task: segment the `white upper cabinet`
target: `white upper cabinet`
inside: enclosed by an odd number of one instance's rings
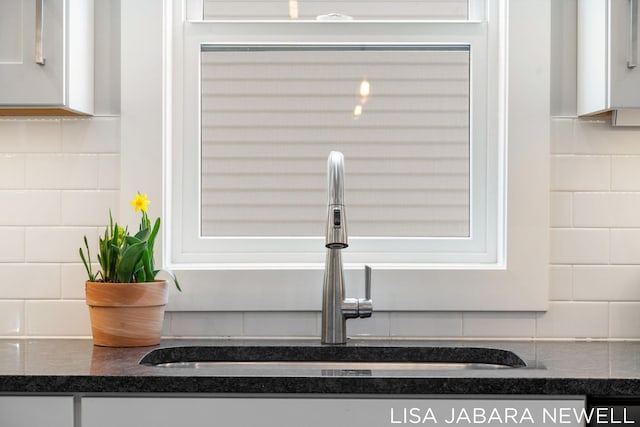
[[[93,0],[1,0],[0,8],[0,115],[36,115],[93,114],[94,102],[93,96],[94,54],[93,23],[94,17]]]
[[[578,0],[578,115],[589,115],[614,110],[613,125],[640,125],[640,69],[638,39],[638,0]]]

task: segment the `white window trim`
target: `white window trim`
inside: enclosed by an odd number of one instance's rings
[[[269,264],[270,268],[294,269],[303,264],[320,269],[325,257],[322,236],[302,238],[201,237],[199,227],[200,170],[185,165],[198,164],[200,158],[199,147],[195,144],[182,144],[181,140],[196,141],[200,139],[199,128],[200,107],[194,100],[200,100],[199,69],[185,64],[198,64],[202,45],[231,45],[238,44],[265,45],[291,44],[290,40],[295,40],[301,45],[435,45],[470,45],[472,54],[483,51],[473,59],[470,76],[472,84],[471,124],[470,236],[465,238],[379,238],[350,236],[350,247],[343,255],[347,267],[368,264],[375,268],[396,267],[402,264],[428,264],[430,269],[440,265],[451,269],[451,264],[478,265],[483,269],[486,264],[505,265],[500,243],[504,234],[504,207],[499,198],[499,182],[504,179],[504,171],[489,163],[495,158],[503,137],[497,124],[501,104],[496,91],[473,83],[489,81],[487,75],[498,75],[500,71],[497,44],[499,34],[495,26],[484,25],[485,0],[471,2],[468,21],[431,23],[427,26],[420,22],[383,23],[386,33],[382,36],[376,21],[355,21],[330,24],[326,22],[222,21],[200,23],[203,7],[202,0],[184,0],[186,11],[174,6],[174,17],[184,12],[190,21],[183,30],[181,19],[173,23],[174,35],[173,65],[183,73],[184,86],[174,85],[172,92],[184,110],[174,116],[174,141],[171,157],[179,160],[173,163],[173,175],[185,181],[167,183],[167,188],[175,194],[171,215],[173,240],[170,264],[197,264],[202,268],[223,269],[228,267]],[[287,28],[280,37],[262,29],[274,26]],[[501,11],[496,6],[489,12],[495,22]]]
[[[373,293],[375,309],[379,311],[426,310],[495,310],[538,311],[546,309],[548,300],[549,74],[550,1],[510,0],[509,5],[509,37],[505,49],[508,59],[508,88],[503,95],[508,105],[504,126],[508,141],[508,196],[505,210],[509,213],[506,229],[506,253],[499,256],[506,262],[483,266],[425,266],[409,264],[377,265],[373,275]],[[163,47],[172,45],[171,22],[163,27],[164,9],[156,2],[123,2],[122,9],[122,103],[121,197],[123,208],[135,191],[146,191],[158,207],[167,195],[165,191],[171,163],[182,160],[177,155],[163,157],[162,140],[165,148],[172,133],[171,106],[182,100],[170,98],[163,89],[169,80],[182,78],[163,59]],[[269,265],[229,265],[203,270],[197,266],[175,265],[168,258],[168,233],[165,227],[163,245],[164,265],[178,273],[185,292],[170,299],[169,310],[318,311],[321,305],[322,267],[314,264]],[[361,265],[354,265],[345,272],[349,294],[361,294]],[[135,217],[124,215],[123,220],[133,224]],[[172,206],[171,201],[165,198],[163,206]],[[172,2],[167,0],[164,7],[171,7]],[[163,44],[147,40],[163,40]]]
[[[329,24],[325,22],[253,22],[201,21],[196,12],[186,13],[194,19],[185,23],[179,18],[174,23],[173,69],[185,74],[170,89],[180,106],[174,115],[172,143],[170,157],[174,159],[172,174],[174,181],[166,183],[168,191],[173,194],[173,208],[170,213],[172,242],[170,261],[178,265],[197,264],[200,268],[221,269],[238,266],[249,267],[268,264],[270,268],[294,269],[303,264],[321,269],[325,256],[323,237],[202,237],[200,230],[200,170],[192,166],[201,163],[200,145],[192,143],[200,140],[200,71],[199,64],[203,46],[333,46],[390,46],[469,45],[473,57],[470,73],[472,104],[470,130],[471,166],[470,195],[471,201],[470,236],[463,238],[383,238],[350,236],[350,247],[342,254],[347,267],[368,264],[374,268],[397,267],[401,264],[424,264],[430,267],[458,265],[504,265],[499,242],[504,229],[503,205],[499,199],[499,182],[504,179],[502,169],[497,173],[488,173],[499,169],[488,163],[495,159],[503,138],[498,125],[501,103],[497,91],[487,89],[488,76],[501,74],[498,48],[499,30],[497,25],[487,26],[482,19],[459,22],[442,22],[425,24],[421,22],[382,23],[371,21],[354,21]],[[202,2],[198,0],[184,0],[188,10],[202,11]],[[490,18],[492,22],[504,22],[497,7],[493,7]],[[473,1],[474,9],[484,9],[485,1]],[[179,16],[180,10],[175,2],[172,16]],[[473,10],[470,15],[478,17],[479,10]],[[387,34],[379,35],[381,27]]]

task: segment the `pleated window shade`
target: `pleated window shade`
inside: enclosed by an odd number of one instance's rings
[[[470,54],[468,48],[342,48],[303,49],[204,49],[201,55],[202,96],[201,163],[201,231],[203,236],[323,236],[327,205],[326,162],[331,149],[345,154],[345,195],[349,236],[369,237],[467,237],[470,230]]]
[[[287,20],[291,19],[314,20],[319,16],[334,13],[346,15],[359,20],[468,20],[468,0],[398,0],[394,1],[368,0],[330,1],[316,0],[203,0],[203,16],[205,20]]]

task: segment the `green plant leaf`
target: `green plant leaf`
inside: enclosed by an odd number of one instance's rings
[[[96,276],[93,274],[92,269],[90,255],[90,253],[86,236],[85,235],[84,240],[85,245],[87,252],[87,257],[85,260],[85,256],[82,248],[79,248],[79,254],[86,270],[87,272],[89,281],[95,281]]]
[[[154,259],[154,250],[155,240],[158,233],[160,229],[160,218],[157,218],[151,231],[150,235],[148,239],[149,254],[150,260],[150,270],[155,270]],[[155,278],[155,272],[154,275]]]
[[[154,223],[153,229],[152,230],[150,234],[149,241],[150,243],[154,242],[157,235],[159,231],[160,227],[160,218],[158,217]]]
[[[137,269],[137,266],[143,254],[147,248],[147,241],[139,241],[128,245],[120,254],[116,274],[117,280],[124,283],[131,282]]]
[[[161,269],[159,270],[155,270],[154,273],[154,278],[156,274],[157,275],[158,272],[162,271],[170,276],[175,285],[177,290],[180,292],[182,292],[182,290],[178,280],[174,273],[168,270]]]
[[[151,254],[150,256],[149,250],[143,252],[141,260],[143,268],[144,276],[144,281],[149,282],[155,280],[155,275],[153,270],[152,261]]]
[[[146,244],[146,240],[138,238],[137,236],[125,236],[124,241],[125,244],[127,245],[131,245],[138,244],[142,242],[145,242]]]
[[[136,233],[134,237],[140,240],[148,240],[150,235],[150,230],[147,228],[145,228]]]

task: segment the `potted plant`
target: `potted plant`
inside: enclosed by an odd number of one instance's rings
[[[84,249],[80,248],[79,253],[88,275],[88,279],[85,284],[86,302],[89,308],[94,345],[117,347],[147,346],[159,344],[164,316],[165,307],[168,301],[168,280],[156,280],[157,270],[154,266],[154,243],[160,228],[160,217],[152,224],[147,213],[147,208],[150,203],[145,194],[137,193],[131,203],[137,212],[141,212],[141,219],[138,231],[132,236],[127,229],[115,223],[109,211],[109,224],[106,228],[103,236],[99,236],[98,261],[100,269],[94,273],[87,237],[84,237]],[[177,289],[181,290],[178,282],[175,276],[167,272]]]

